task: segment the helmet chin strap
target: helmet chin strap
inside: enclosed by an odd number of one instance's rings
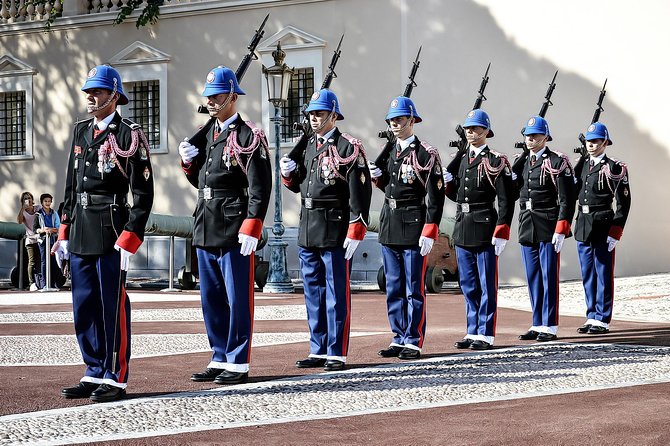
[[[334,99],[332,102],[332,109],[326,119],[324,119],[320,126],[315,129],[313,133],[317,134],[321,131],[332,118],[335,114],[336,107],[336,103]]]
[[[108,106],[109,106],[114,99],[115,95],[116,94],[118,90],[117,79],[115,78],[114,77],[113,82],[114,84],[112,92],[108,99],[102,104],[98,106],[92,105],[87,105],[87,112],[89,113],[93,113],[106,108]]]
[[[397,134],[395,135],[398,135],[403,132],[410,127],[411,123],[414,118],[414,109],[410,104],[410,114],[409,118],[405,124],[401,128],[397,130]]]
[[[221,105],[215,104],[211,106],[207,106],[208,111],[211,113],[217,113],[219,112],[226,107],[230,102],[231,101],[234,94],[234,84],[232,80],[231,78],[229,81],[230,88],[230,92],[227,98]]]

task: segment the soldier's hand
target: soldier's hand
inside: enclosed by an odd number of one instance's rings
[[[345,260],[350,260],[353,256],[356,250],[360,243],[360,240],[358,240],[352,239],[347,237],[344,242],[343,246],[345,249]]]
[[[554,249],[556,253],[560,253],[565,237],[565,235],[563,234],[558,233],[554,233],[552,237],[552,243],[554,247]]]
[[[610,236],[607,237],[608,248],[608,252],[610,252],[614,250],[618,242],[618,240]]]
[[[370,172],[371,178],[376,179],[374,178],[378,178],[382,175],[382,171],[374,162],[370,161],[368,163],[368,168]]]
[[[133,254],[116,244],[115,243],[114,247],[120,254],[120,269],[124,271],[128,271],[129,264],[129,260],[130,258]]]
[[[434,239],[428,237],[422,236],[420,236],[418,244],[420,248],[420,252],[421,256],[427,256],[431,251],[434,245]]]
[[[240,233],[238,236],[238,241],[241,245],[240,250],[241,255],[245,256],[249,256],[251,254],[256,250],[258,242],[257,238],[250,236],[246,234]]]
[[[451,172],[449,172],[446,168],[444,169],[443,170],[443,179],[445,184],[450,182],[453,181],[454,178]]]
[[[291,172],[292,172],[296,169],[297,165],[295,161],[291,159],[286,155],[284,155],[280,160],[280,169],[281,175],[285,177],[289,177]]]
[[[494,245],[495,255],[498,256],[502,253],[505,248],[507,241],[507,240],[500,238],[496,237],[492,237],[492,245]]]
[[[190,164],[193,159],[198,155],[198,149],[193,145],[188,142],[188,138],[186,138],[179,145],[178,151],[184,164]]]

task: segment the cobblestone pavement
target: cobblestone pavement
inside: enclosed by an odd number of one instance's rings
[[[226,428],[386,412],[567,393],[670,381],[670,348],[593,344],[572,345],[556,343],[431,359],[413,362],[249,384],[205,391],[127,400],[109,404],[84,406],[0,417],[0,445],[49,445],[143,437]]]

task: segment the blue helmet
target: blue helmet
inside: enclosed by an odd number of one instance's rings
[[[547,141],[552,141],[553,138],[551,137],[547,121],[540,116],[535,116],[530,118],[523,130],[523,135],[542,134],[548,136]]]
[[[470,111],[467,116],[462,127],[466,128],[478,126],[488,129],[487,137],[492,137],[495,135],[491,129],[490,119],[487,113],[480,109],[475,109]]]
[[[312,94],[311,99],[304,113],[308,113],[311,111],[325,110],[330,112],[333,111],[337,114],[337,120],[343,120],[344,118],[339,109],[339,103],[336,94],[328,89],[320,89],[322,90],[316,91]]]
[[[223,66],[219,66],[214,68],[208,73],[204,89],[201,95],[206,97],[219,94],[235,92],[239,95],[245,95],[245,93],[239,86],[235,73],[229,68]]]
[[[422,119],[419,115],[413,102],[410,98],[403,96],[399,96],[391,101],[385,120],[388,121],[392,118],[403,116],[413,117],[416,123],[422,122]]]
[[[118,100],[118,105],[126,105],[129,101],[123,90],[121,77],[117,70],[110,66],[106,65],[99,65],[92,68],[88,73],[87,78],[81,90],[84,91],[95,88],[108,90],[114,92],[118,92],[120,96]]]
[[[588,141],[596,139],[602,139],[607,141],[607,145],[612,145],[613,142],[610,138],[609,133],[607,127],[603,124],[599,122],[595,122],[590,125],[586,132],[585,139]]]

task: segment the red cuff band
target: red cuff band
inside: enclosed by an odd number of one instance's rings
[[[618,226],[611,226],[610,230],[608,235],[613,238],[619,241],[623,233],[623,228]]]
[[[438,225],[433,223],[431,224],[425,224],[422,231],[422,236],[430,238],[434,240],[436,240],[438,236],[439,230]]]
[[[59,228],[58,235],[58,240],[68,240],[69,238],[69,224],[61,224]]]
[[[373,178],[371,179],[374,185],[381,190],[384,190],[383,186],[381,184],[380,178]]]
[[[455,187],[455,185],[454,181],[450,181],[452,182],[448,182],[445,186],[445,190],[444,188],[445,195],[447,195],[451,193]]]
[[[284,175],[280,175],[281,177],[282,184],[283,184],[287,187],[292,187],[294,181],[293,176],[287,177],[289,178],[282,176]]]
[[[263,222],[259,219],[255,218],[253,219],[245,219],[243,222],[239,232],[246,235],[253,237],[260,240],[261,235],[263,227]]]
[[[509,240],[510,234],[510,228],[509,226],[505,224],[506,225],[499,225],[495,228],[493,236],[497,238],[506,239],[504,240]]]
[[[556,225],[555,230],[556,233],[562,234],[567,236],[570,232],[570,223],[566,220],[559,220]]]
[[[116,244],[125,250],[132,254],[136,253],[143,241],[134,233],[129,231],[124,230],[119,237],[116,242]]]
[[[366,233],[366,228],[364,224],[360,222],[356,222],[354,223],[350,223],[348,228],[347,237],[354,240],[363,240]]]
[[[185,164],[182,159],[182,161],[180,161],[180,163],[182,170],[187,174],[191,174],[195,172],[195,163],[190,162],[192,163]]]

